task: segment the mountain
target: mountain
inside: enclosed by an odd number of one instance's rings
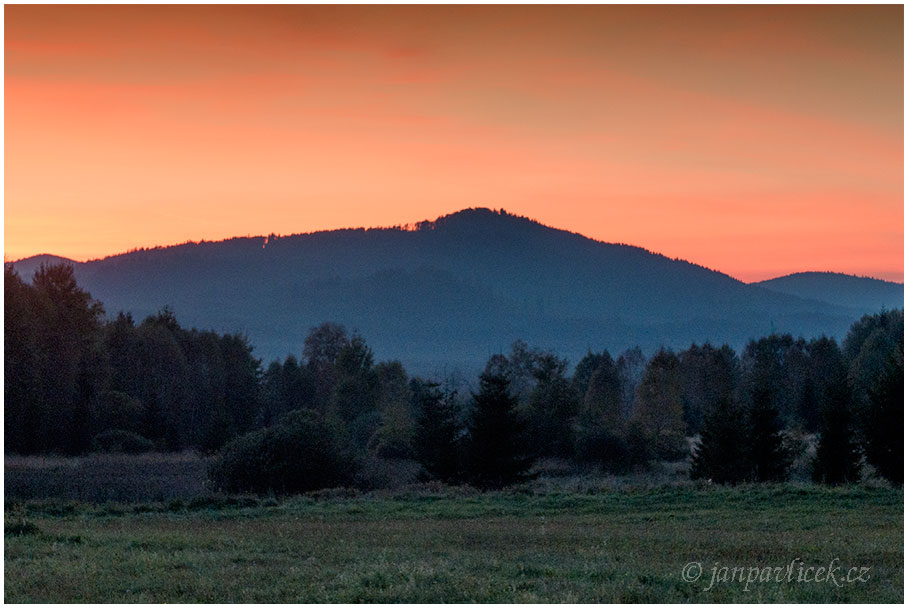
[[[902,308],[904,304],[904,288],[903,284],[872,278],[829,272],[801,272],[759,282],[753,284],[776,292],[825,302],[866,312],[875,312],[881,309]]]
[[[729,343],[738,350],[750,339],[776,331],[808,336],[827,334],[841,338],[863,311],[743,283],[722,273],[627,245],[604,243],[500,211],[469,209],[407,228],[347,229],[279,237],[238,238],[147,249],[74,265],[77,279],[109,312],[130,311],[138,319],[169,305],[183,325],[247,334],[265,360],[300,353],[309,328],[330,319],[360,332],[381,359],[399,358],[414,374],[446,374],[458,368],[473,373],[491,354],[505,350],[518,338],[576,361],[590,348],[617,352],[636,344],[649,351],[663,345],[679,349],[695,342]],[[35,262],[25,259],[14,264],[27,277]]]
[[[35,271],[43,264],[51,265],[54,264],[65,263],[77,266],[82,263],[63,257],[47,254],[40,254],[10,263],[6,263],[7,265],[12,264],[20,276],[25,279],[30,281]]]

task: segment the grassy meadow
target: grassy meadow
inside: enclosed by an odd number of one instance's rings
[[[339,490],[285,499],[200,495],[190,499],[121,503],[9,497],[5,507],[5,601],[10,602],[839,602],[903,602],[903,490],[873,484],[828,488],[803,483],[727,488],[683,482],[672,471],[662,480],[576,477],[543,478],[497,493],[480,493],[470,488],[417,485],[394,491]],[[732,567],[784,568],[796,561],[790,580],[747,583],[746,576],[730,575]],[[836,580],[813,581],[817,568],[837,560]],[[851,567],[867,568],[861,581],[845,582]],[[807,581],[798,581],[800,567],[813,569]],[[726,566],[726,581],[711,581],[714,568],[721,579]]]

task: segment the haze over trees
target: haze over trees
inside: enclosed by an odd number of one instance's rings
[[[892,483],[902,484],[903,311],[893,310],[863,317],[853,325],[841,346],[828,336],[807,340],[777,333],[750,340],[739,355],[727,345],[695,344],[679,352],[661,348],[648,358],[640,348],[627,349],[614,359],[608,350],[590,351],[574,366],[554,353],[515,340],[507,354],[491,354],[480,377],[465,390],[410,375],[400,361],[377,361],[365,337],[331,321],[312,327],[300,346],[300,360],[294,354],[263,367],[245,336],[182,328],[174,313],[166,308],[138,322],[123,312],[107,319],[100,303],[78,285],[69,265],[40,267],[29,285],[10,268],[5,270],[5,429],[8,454],[81,454],[89,451],[195,450],[217,454],[211,477],[225,491],[290,493],[355,483],[374,460],[417,463],[423,478],[493,488],[527,478],[537,460],[555,458],[616,472],[645,468],[653,461],[688,459],[690,437],[699,438],[692,458],[691,476],[723,484],[785,480],[797,446],[791,439],[806,431],[819,434],[813,477],[831,485],[858,479],[863,462]]]

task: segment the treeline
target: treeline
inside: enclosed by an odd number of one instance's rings
[[[806,433],[817,433],[816,479],[833,483],[856,479],[863,459],[891,482],[902,482],[903,312],[895,310],[865,317],[855,324],[841,346],[829,338],[806,340],[778,334],[751,341],[740,355],[727,346],[695,345],[677,354],[663,349],[647,360],[638,347],[613,357],[608,352],[588,353],[571,372],[567,360],[517,341],[508,354],[491,356],[474,392],[461,392],[428,380],[410,377],[399,362],[376,362],[365,340],[330,322],[313,329],[305,340],[300,361],[294,355],[263,368],[245,337],[183,329],[167,309],[138,323],[125,314],[106,322],[102,306],[77,286],[69,265],[40,267],[29,285],[8,268],[5,273],[5,423],[7,452],[77,454],[90,450],[195,449],[221,453],[211,473],[217,484],[228,491],[291,492],[351,483],[363,463],[371,459],[417,461],[425,478],[495,487],[522,479],[536,458],[553,457],[597,465],[612,472],[628,471],[653,461],[686,459],[692,452],[689,438],[700,438],[693,450],[692,475],[722,483],[784,479]]]
[[[217,449],[228,439],[255,427],[260,389],[260,362],[252,356],[252,347],[244,337],[182,329],[171,312],[166,309],[138,324],[127,314],[106,322],[103,307],[76,284],[71,265],[55,265],[38,268],[30,285],[9,268],[5,269],[5,451],[24,454],[43,453],[80,454],[95,448],[105,448],[104,441],[126,442],[125,448],[145,446],[144,438],[160,450]],[[113,430],[129,433],[104,434]]]

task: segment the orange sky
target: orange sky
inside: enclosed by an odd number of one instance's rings
[[[352,6],[6,6],[5,10],[5,257],[11,260],[44,251],[83,260],[143,246],[253,234],[287,234],[328,228],[403,224],[475,206],[499,207],[602,240],[634,244],[753,280],[801,270],[833,270],[903,281],[903,6],[800,6],[374,7]]]

